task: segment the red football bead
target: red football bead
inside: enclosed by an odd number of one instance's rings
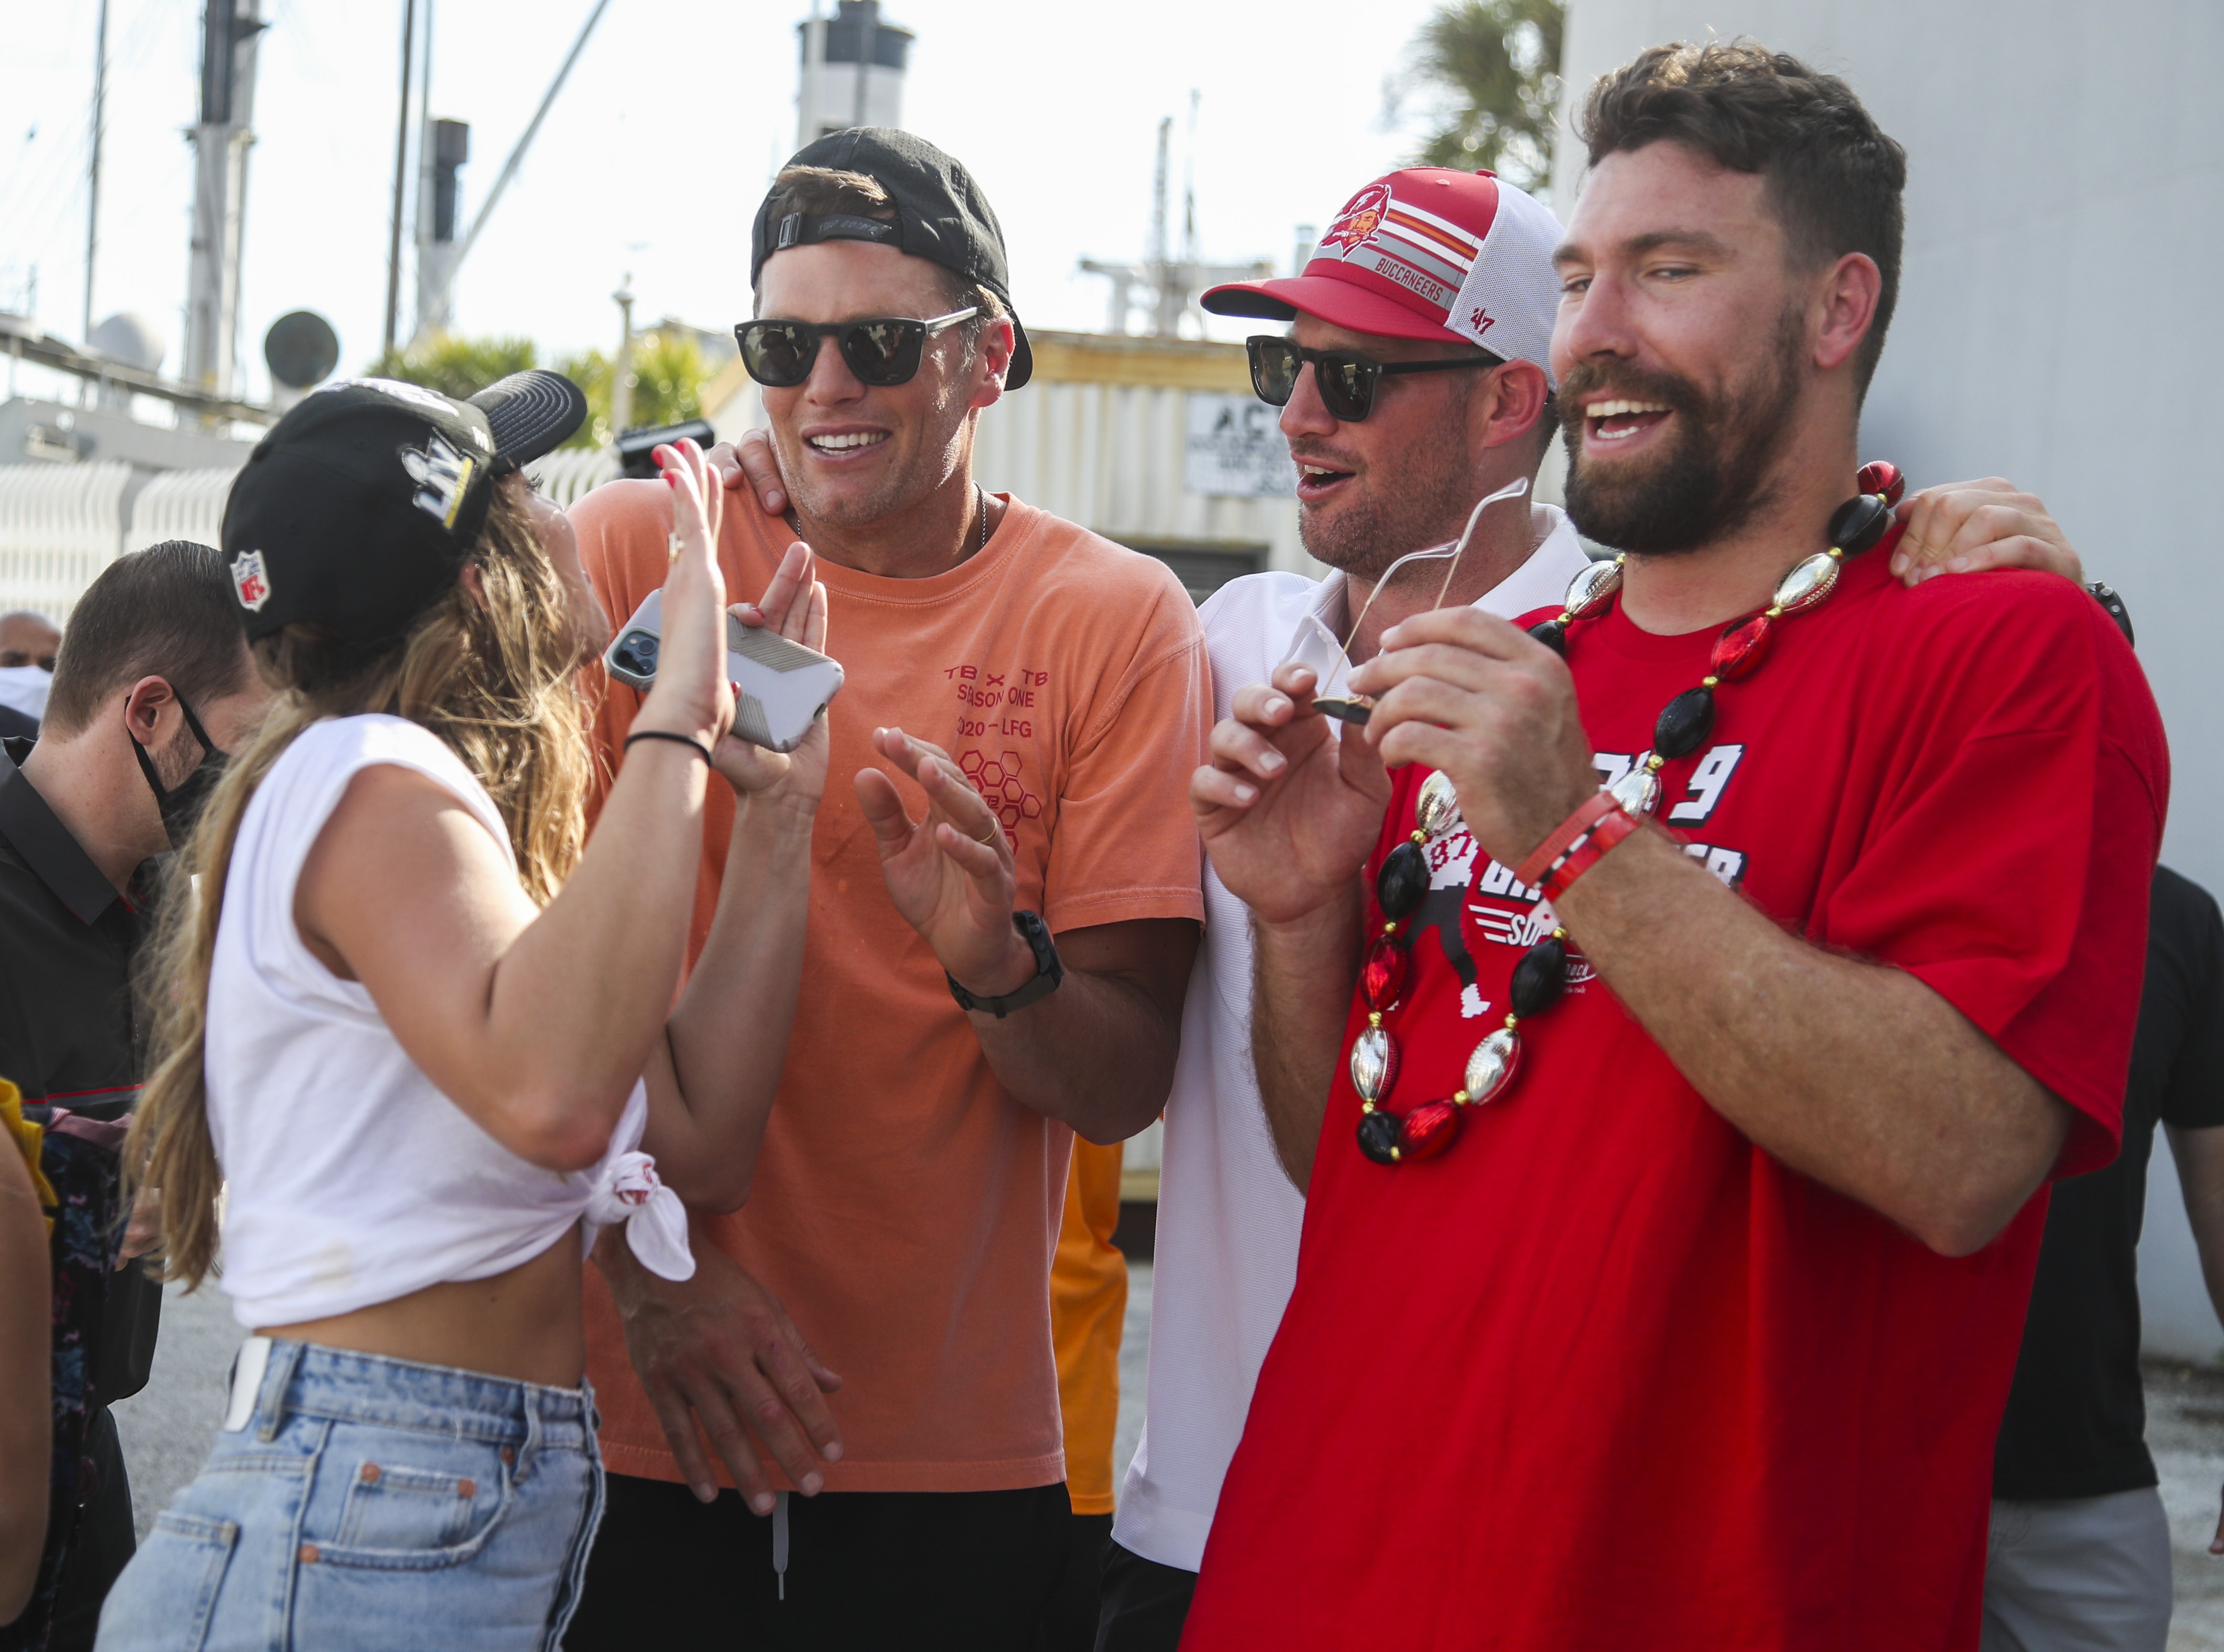
[[[1867,494],[1883,494],[1888,504],[1896,506],[1904,495],[1905,489],[1905,477],[1898,465],[1887,461],[1874,461],[1863,464],[1857,473],[1857,484],[1861,491]]]
[[[1715,644],[1710,660],[1710,673],[1724,681],[1737,681],[1757,669],[1766,656],[1772,643],[1774,622],[1766,613],[1757,614],[1724,631]]]
[[[1401,1162],[1417,1161],[1435,1156],[1450,1145],[1460,1130],[1462,1109],[1452,1102],[1440,1100],[1423,1103],[1410,1110],[1400,1122],[1398,1142]]]
[[[1362,966],[1361,987],[1364,1001],[1370,1011],[1385,1012],[1396,1002],[1406,983],[1410,954],[1391,936],[1380,937],[1369,947]]]

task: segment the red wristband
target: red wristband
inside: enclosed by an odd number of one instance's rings
[[[1603,816],[1619,807],[1612,794],[1602,789],[1585,801],[1543,842],[1515,870],[1515,879],[1525,886],[1535,887],[1564,854]]]
[[[1572,850],[1546,878],[1541,889],[1544,899],[1555,903],[1571,884],[1613,848],[1638,829],[1641,822],[1616,805],[1576,849]]]

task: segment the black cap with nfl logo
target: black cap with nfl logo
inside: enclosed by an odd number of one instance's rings
[[[253,641],[296,622],[314,622],[355,643],[375,646],[397,640],[422,611],[452,586],[484,525],[495,482],[501,474],[545,455],[578,428],[586,411],[584,395],[561,375],[536,370],[513,375],[464,403],[418,386],[387,380],[351,380],[312,394],[285,415],[255,448],[230,491],[220,539],[248,639]]]

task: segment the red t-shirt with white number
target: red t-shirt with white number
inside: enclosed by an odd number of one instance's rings
[[[1991,1452],[2014,1363],[2044,1214],[2041,1195],[1976,1255],[1943,1258],[1871,1211],[1772,1160],[1708,1106],[1599,978],[1578,962],[1562,1002],[1523,1024],[1524,1069],[1439,1158],[1386,1168],[1357,1150],[1358,1099],[1341,1061],[1313,1170],[1298,1279],[1221,1498],[1184,1648],[1534,1648],[1534,1652],[1974,1648],[1978,1638]],[[2165,809],[2169,765],[2158,716],[2138,664],[2098,605],[2067,580],[2020,572],[1897,584],[1878,556],[1853,562],[1823,607],[1786,621],[1760,670],[1722,689],[1709,741],[1664,771],[1659,818],[1722,880],[1810,943],[1905,968],[1943,996],[2076,1112],[2057,1174],[2089,1170],[2113,1156],[2141,980],[2147,892]],[[1387,1018],[1403,1049],[1389,1110],[1450,1094],[1475,1044],[1504,1018],[1512,967],[1552,917],[1458,828],[1436,842],[1404,1000]],[[1647,635],[1616,610],[1573,628],[1569,652],[1585,722],[1608,779],[1648,747],[1658,709],[1703,676],[1714,634]],[[1402,771],[1373,865],[1413,829],[1420,769]],[[1793,1025],[1830,1006],[1783,1001],[1766,1012]]]

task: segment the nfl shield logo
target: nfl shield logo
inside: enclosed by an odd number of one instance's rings
[[[270,593],[263,558],[258,551],[246,551],[237,557],[231,564],[231,572],[237,598],[243,607],[251,611],[258,611],[266,602]]]

